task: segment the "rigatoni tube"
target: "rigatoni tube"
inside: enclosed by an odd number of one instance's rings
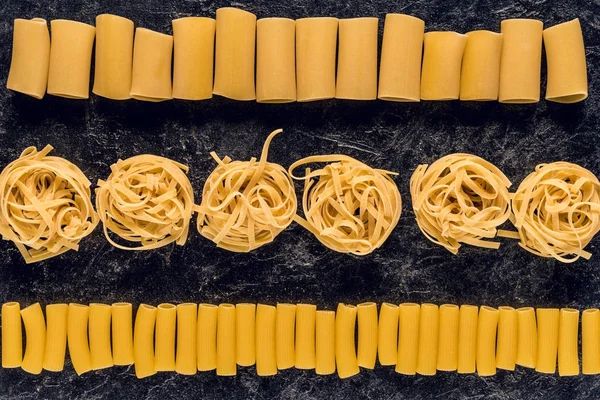
[[[336,315],[336,336],[335,340],[336,350],[336,362],[338,375],[341,379],[350,377],[359,373],[359,368],[356,355],[355,340],[355,329],[356,323],[357,309],[355,306],[339,303]]]

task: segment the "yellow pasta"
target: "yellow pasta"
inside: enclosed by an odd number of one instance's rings
[[[177,308],[174,304],[165,303],[157,305],[154,341],[154,356],[155,368],[157,372],[164,371],[175,371],[175,347],[176,329],[178,321],[177,318]]]
[[[217,335],[216,372],[217,376],[231,376],[236,375],[237,371],[236,366],[236,310],[234,305],[230,304],[220,304],[218,308]]]
[[[315,342],[316,306],[308,304],[298,304],[296,308],[295,325],[296,329],[295,340],[295,367],[298,369],[315,369],[315,355],[316,357]]]
[[[264,18],[257,21],[257,28],[256,95],[257,103],[284,103],[296,101],[295,21],[287,18]]]
[[[439,310],[437,305],[426,303],[421,305],[419,323],[419,335],[417,365],[416,372],[421,375],[435,375],[437,363],[439,324]]]
[[[543,22],[530,19],[509,19],[501,21],[501,32],[503,36],[500,69],[499,94],[498,100],[502,103],[534,103],[539,101],[540,91],[542,36]]]
[[[461,74],[461,65],[463,54],[467,40],[467,36],[454,32],[429,32],[424,34],[424,53],[423,57],[420,94],[422,100],[454,100],[459,98]]]
[[[229,7],[216,9],[216,54],[214,84],[213,93],[219,95],[236,100],[255,100],[255,83],[254,78],[256,27],[256,15],[243,10]]]
[[[46,326],[44,316],[41,307],[38,302],[21,310],[21,315],[25,329],[26,339],[26,345],[21,367],[25,371],[32,374],[40,374],[42,370],[46,337]]]
[[[132,71],[132,80],[130,94],[132,98],[143,101],[157,102],[172,99],[171,69],[173,46],[173,37],[169,35],[164,34],[140,27],[136,28],[133,52]]]
[[[535,368],[537,356],[537,326],[535,312],[532,307],[524,307],[516,310],[517,312],[518,324],[516,364],[528,368]]]
[[[355,344],[355,329],[356,323],[357,307],[340,303],[337,309],[335,325],[335,349],[336,363],[338,375],[342,379],[350,377],[360,372],[357,360]]]
[[[382,303],[379,314],[378,333],[378,346],[377,350],[379,362],[382,366],[392,365],[396,365],[398,354],[398,336],[399,314],[399,309],[396,305],[388,303]]]
[[[459,312],[458,350],[457,373],[474,373],[476,370],[477,344],[478,328],[478,307],[471,305],[461,305]]]
[[[539,308],[536,310],[537,318],[537,327],[538,331],[537,348],[536,372],[554,374],[556,370],[557,357],[559,334],[559,309]]]
[[[114,365],[130,365],[134,363],[133,344],[132,308],[131,303],[114,303],[112,306],[112,341],[113,359]]]
[[[50,38],[46,20],[39,18],[34,18],[30,20],[20,19],[14,19],[13,42],[11,63],[7,83],[8,89],[28,95],[38,99],[42,99],[46,93],[50,52]]]
[[[111,344],[111,306],[104,304],[92,303],[89,307],[89,343],[92,368],[96,370],[110,367],[114,365],[113,362]]]
[[[197,369],[200,371],[207,371],[214,370],[217,365],[217,337],[218,307],[211,304],[200,304],[198,308],[197,346]]]
[[[173,98],[191,100],[202,100],[212,98],[214,52],[215,30],[216,24],[214,19],[202,17],[187,17],[178,19],[172,20],[174,49],[173,78],[173,85],[172,92]]]
[[[330,311],[320,310],[316,312],[316,331],[315,346],[316,350],[315,365],[315,372],[319,375],[328,375],[334,373],[336,368],[335,364],[336,360],[335,353],[336,349],[335,344],[335,328],[335,311]]]
[[[494,308],[486,306],[481,306],[478,317],[477,340],[477,354],[476,358],[477,372],[479,376],[490,376],[496,374],[496,357],[495,355],[497,328],[499,316],[499,311]]]
[[[421,63],[423,47],[424,31],[424,21],[418,18],[402,14],[386,14],[381,53],[378,98],[382,100],[405,102],[420,102],[420,95]]]
[[[399,305],[399,322],[398,353],[395,371],[405,375],[415,375],[417,371],[417,367],[419,351],[419,340],[420,334],[419,330],[420,324],[420,305],[413,303],[404,303]]]
[[[303,102],[334,98],[336,94],[336,55],[338,28],[338,18],[318,17],[316,18],[304,18],[296,20],[296,63],[297,85],[297,102]]]
[[[256,361],[256,340],[255,336],[256,328],[256,304],[247,303],[236,304],[236,361],[239,366],[244,366],[246,367],[254,365]]]
[[[378,30],[378,18],[361,18],[343,19],[339,20],[339,37],[336,92],[335,97],[339,99],[368,100],[374,100],[377,96],[377,52]]]
[[[2,354],[2,368],[16,368],[21,366],[23,357],[22,348],[22,330],[20,308],[20,304],[17,302],[7,302],[2,305],[1,317],[2,337],[2,344],[1,348]]]
[[[175,366],[175,370],[178,374],[189,375],[195,375],[197,371],[197,305],[194,303],[184,303],[177,305],[177,342]]]
[[[374,369],[377,357],[378,333],[378,324],[377,307],[376,303],[370,302],[359,304],[357,308],[358,330],[358,338],[357,361],[359,366],[365,368]]]
[[[129,19],[115,15],[103,14],[96,17],[95,73],[92,93],[113,100],[125,100],[131,98],[132,68],[134,33],[134,23]]]
[[[456,371],[458,360],[458,344],[459,324],[460,312],[458,306],[450,304],[444,304],[439,307],[439,336],[437,362],[437,370],[442,371]]]
[[[89,306],[74,303],[70,303],[68,307],[67,326],[67,340],[70,358],[74,369],[77,375],[81,375],[92,370],[92,364],[88,340],[88,330],[89,310]]]
[[[275,333],[276,347],[276,353],[277,369],[280,370],[287,369],[295,366],[295,352],[294,337],[295,327],[296,305],[282,303],[278,303],[277,308]]]
[[[518,346],[518,317],[517,312],[514,308],[506,306],[502,306],[498,308],[499,312],[498,318],[497,333],[496,358],[496,368],[507,370],[514,370],[517,356]]]
[[[51,304],[46,306],[46,341],[43,362],[43,370],[58,372],[63,370],[65,358],[67,339],[67,328],[68,304]]]
[[[560,376],[572,376],[579,375],[578,337],[579,329],[579,311],[575,309],[565,308],[560,309],[559,331],[558,352],[558,371]]]
[[[583,311],[582,316],[582,373],[588,375],[600,374],[600,311],[596,308],[592,309],[587,309]]]
[[[460,82],[460,100],[491,101],[498,99],[500,68],[500,64],[502,45],[502,34],[483,30],[467,32],[467,39],[463,57]]]
[[[258,304],[256,310],[256,371],[258,376],[269,376],[277,374],[277,364],[275,344],[276,307],[262,304]]]
[[[135,370],[136,375],[139,379],[151,376],[156,374],[154,344],[154,337],[156,317],[157,311],[156,307],[145,304],[141,304],[138,308],[135,320],[133,346]]]

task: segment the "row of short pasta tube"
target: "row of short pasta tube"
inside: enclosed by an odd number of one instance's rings
[[[316,305],[279,303],[275,306],[262,304],[162,304],[157,307],[141,304],[132,323],[132,305],[128,303],[102,304],[53,304],[46,306],[45,317],[39,302],[20,310],[19,302],[9,302],[2,305],[2,368],[20,368],[36,375],[44,370],[63,371],[66,347],[77,375],[115,365],[134,365],[137,378],[144,378],[164,370],[186,375],[215,370],[219,376],[237,375],[237,367],[256,366],[256,373],[261,376],[275,375],[280,370],[292,368],[312,370],[321,375],[337,373],[341,379],[359,374],[361,368],[374,369],[378,359],[380,366],[394,366],[397,373],[408,375],[435,375],[437,371],[454,371],[488,376],[496,374],[497,369],[514,370],[517,365],[548,374],[555,374],[558,359],[559,376],[579,375],[580,371],[578,350],[579,310],[567,308],[522,308],[443,304],[383,303],[379,309],[376,303],[368,302],[356,306],[339,303],[337,311],[317,310]],[[588,309],[582,312],[582,373],[600,374],[600,310]],[[26,346],[23,356],[21,319],[25,326]]]
[[[461,34],[454,32],[425,32],[425,23],[422,19],[402,14],[386,14],[378,79],[378,18],[360,18],[342,19],[323,17],[294,20],[285,18],[265,18],[257,20],[253,13],[229,7],[216,10],[216,18],[188,17],[172,21],[173,36],[138,27],[134,32],[134,21],[110,14],[98,15],[95,27],[84,23],[66,20],[51,20],[52,41],[44,19],[15,19],[12,60],[7,87],[40,99],[46,94],[83,99],[89,97],[90,66],[95,37],[95,71],[93,92],[99,96],[119,100],[132,98],[148,101],[161,101],[174,98],[192,100],[209,99],[214,94],[238,100],[255,100],[267,103],[320,100],[329,98],[410,102],[425,100],[496,100],[507,103],[535,103],[540,97],[542,41],[545,45],[548,68],[546,99],[564,103],[578,102],[586,98],[588,90],[585,51],[581,27],[578,19],[544,29],[541,21],[529,19],[502,20],[500,33],[482,30]]]

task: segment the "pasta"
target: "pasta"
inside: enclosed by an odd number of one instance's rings
[[[459,308],[458,306],[450,304],[444,304],[439,307],[439,336],[437,362],[437,370],[442,371],[457,371],[458,352]]]
[[[524,307],[516,310],[517,312],[518,324],[518,330],[517,339],[518,337],[516,360],[516,364],[528,368],[535,368],[537,356],[537,326],[535,312],[532,307]]]
[[[154,358],[155,368],[157,372],[166,371],[175,371],[175,347],[177,320],[177,307],[169,303],[158,304],[156,315],[156,319],[154,341],[155,341],[154,350]]]
[[[134,363],[133,344],[132,306],[130,303],[114,303],[112,306],[112,343],[113,359],[114,365],[130,365]]]
[[[547,78],[546,100],[562,103],[573,103],[582,101],[588,97],[588,89],[585,48],[579,19],[575,19],[543,30],[543,40],[546,53],[548,73]]]
[[[4,240],[9,240],[14,243],[27,263],[41,261],[58,255],[72,249],[77,251],[79,241],[91,233],[98,222],[98,217],[92,206],[90,198],[90,183],[81,170],[65,159],[47,155],[53,148],[49,144],[39,153],[35,147],[26,148],[19,158],[6,166],[0,175],[0,233]]]
[[[132,80],[130,94],[132,98],[143,101],[158,102],[171,99],[172,94],[171,70],[173,47],[173,37],[169,35],[164,34],[147,29],[138,27],[136,30],[133,50],[132,73]]]
[[[315,369],[316,354],[315,343],[316,306],[308,304],[298,304],[296,307],[295,326],[296,330],[295,341],[295,367],[298,369]]]
[[[20,304],[17,302],[9,302],[2,305],[1,316],[2,338],[2,345],[1,349],[2,353],[2,368],[16,368],[21,366],[23,357],[22,348],[22,332],[20,308]]]
[[[137,378],[141,379],[156,374],[154,345],[153,341],[157,311],[156,307],[145,304],[141,304],[138,308],[135,321],[134,330],[133,346],[135,371]]]
[[[462,62],[462,66],[460,82],[460,100],[490,101],[497,100],[499,88],[500,64],[502,45],[502,34],[483,30],[467,32],[467,39]]]
[[[541,373],[554,374],[556,370],[557,356],[559,336],[559,309],[539,308],[536,310],[537,318],[538,337],[537,342],[538,343],[536,366],[535,371]]]
[[[512,103],[517,104],[539,102],[540,92],[541,57],[543,23],[539,21],[530,19],[509,19],[501,21],[501,32],[503,36],[500,69],[499,94],[498,100],[502,103]]]
[[[213,93],[219,95],[236,100],[255,100],[255,83],[254,78],[256,27],[256,16],[246,11],[229,7],[216,9],[216,54],[214,84]]]
[[[566,308],[560,310],[559,332],[558,351],[558,371],[560,376],[574,376],[579,375],[578,337],[579,329],[579,311],[574,309]]]
[[[429,240],[444,247],[456,255],[462,243],[485,248],[499,248],[499,243],[486,240],[494,238],[497,233],[497,227],[506,221],[510,215],[508,188],[511,184],[504,174],[492,164],[479,157],[467,154],[450,154],[429,165],[419,165],[409,180],[413,208],[419,228]]]
[[[95,73],[92,93],[112,100],[125,100],[131,98],[132,68],[134,33],[134,23],[129,19],[115,15],[103,14],[96,17]]]
[[[30,20],[20,19],[14,19],[13,42],[11,63],[7,83],[8,89],[28,95],[38,99],[42,99],[46,93],[50,52],[50,38],[46,20],[39,18],[34,18]]]
[[[379,362],[382,366],[392,365],[396,365],[398,352],[398,336],[399,314],[399,309],[396,305],[388,303],[382,303],[379,314],[378,335],[378,344],[377,351]]]
[[[338,30],[338,18],[319,17],[317,18],[304,18],[296,20],[296,63],[297,85],[297,102],[303,102],[334,98],[336,94],[336,54]]]
[[[374,369],[377,357],[378,333],[377,307],[376,303],[370,302],[359,304],[357,308],[358,330],[358,339],[357,360],[359,367]]]
[[[89,344],[92,369],[97,370],[114,366],[113,362],[111,344],[111,306],[104,304],[93,303],[89,305]]]
[[[355,329],[357,312],[357,308],[351,305],[347,305],[340,303],[337,309],[335,324],[335,353],[338,376],[343,379],[356,375],[360,372],[356,356],[355,339]]]
[[[461,305],[459,311],[458,351],[457,372],[461,374],[470,373],[474,373],[476,370],[477,344],[478,336],[478,307],[471,305]]]
[[[398,353],[395,371],[405,375],[415,375],[417,371],[417,365],[419,352],[420,322],[420,305],[412,303],[404,303],[399,305],[399,320]]]
[[[88,99],[90,78],[91,60],[96,28],[90,25],[79,22],[66,20],[51,20],[52,40],[49,59],[47,92],[52,95],[74,99]]]
[[[277,363],[275,345],[276,308],[270,305],[258,304],[256,310],[256,371],[258,376],[271,376],[277,374]]]
[[[51,304],[46,306],[46,340],[42,366],[44,370],[58,372],[63,370],[64,366],[67,340],[67,328],[68,304]]]
[[[23,370],[31,374],[40,374],[42,370],[46,338],[46,326],[43,313],[39,303],[35,303],[21,310],[21,315],[25,329],[26,337],[26,344],[25,351],[21,366]]]
[[[295,366],[295,353],[294,336],[295,328],[296,306],[292,304],[278,303],[277,307],[275,333],[275,343],[277,367],[278,370],[288,369]]]
[[[495,353],[496,343],[497,327],[499,316],[499,310],[486,306],[482,306],[480,309],[478,318],[477,339],[477,354],[476,358],[477,372],[479,376],[490,376],[496,374],[496,357]]]
[[[316,350],[315,365],[315,372],[319,375],[329,375],[334,373],[336,368],[335,364],[336,360],[335,353],[336,349],[335,344],[335,331],[336,323],[335,312],[333,311],[318,310],[316,313],[316,331],[315,346]]]
[[[187,239],[190,221],[192,216],[194,200],[193,191],[189,180],[186,175],[188,167],[166,158],[145,154],[121,160],[111,166],[111,173],[107,180],[99,180],[96,190],[96,206],[100,219],[103,223],[105,236],[112,245],[122,250],[147,250],[162,247],[173,242],[182,246]],[[110,238],[109,231],[129,242],[140,243],[138,247],[122,246]]]
[[[236,310],[234,305],[230,304],[220,304],[218,308],[217,333],[217,338],[216,343],[217,347],[216,360],[216,374],[219,376],[231,376],[236,375],[237,371],[236,366]]]
[[[214,19],[201,17],[187,17],[178,19],[172,21],[174,50],[173,77],[173,85],[172,92],[173,98],[191,100],[202,100],[212,98],[214,52],[215,30],[216,23]]]
[[[461,64],[467,40],[467,36],[454,32],[429,32],[424,34],[424,52],[422,65],[421,86],[421,90],[420,95],[422,100],[454,100],[459,99],[461,75]]]
[[[496,361],[496,368],[513,371],[515,368],[518,346],[518,319],[517,312],[514,308],[506,306],[501,306],[499,309],[497,332]]]
[[[583,310],[582,317],[582,369],[582,373],[587,375],[598,374],[600,373],[600,311],[596,308],[592,309]]]
[[[426,303],[421,305],[419,323],[419,333],[417,365],[416,372],[421,375],[435,375],[437,363],[439,323],[439,310],[437,305]]]
[[[353,158],[345,155],[325,155],[308,157],[294,162],[289,169],[289,173],[295,180],[304,180],[303,206],[304,218],[295,215],[294,220],[315,235],[322,244],[335,251],[360,255],[367,255],[383,245],[399,221],[402,205],[400,193],[396,185],[390,176],[397,173],[372,168]],[[312,171],[307,167],[303,177],[294,176],[293,171],[300,166],[312,163],[330,163],[323,168]]]
[[[256,316],[256,305],[247,303],[236,304],[236,352],[237,364],[240,366],[251,366],[255,364],[256,360],[256,340],[255,336]]]
[[[277,164],[267,162],[268,150],[272,139],[283,130],[279,129],[269,135],[264,144],[260,160],[252,158],[248,161],[232,161],[228,156],[221,160],[214,152],[210,154],[219,165],[209,176],[203,188],[202,203],[194,208],[198,212],[197,227],[200,234],[214,242],[219,247],[236,252],[248,252],[270,242],[293,221],[297,207],[297,202],[292,179],[284,168]]]
[[[284,103],[296,101],[295,42],[295,21],[287,18],[264,18],[257,21],[257,28],[256,95],[257,103]]]
[[[385,18],[380,65],[378,98],[382,100],[405,102],[420,102],[420,95],[421,61],[422,57],[424,34],[424,20],[403,14],[387,14]]]
[[[211,304],[200,304],[198,308],[197,346],[197,367],[198,371],[207,371],[214,370],[217,365],[217,339],[218,307]]]
[[[194,303],[185,303],[177,305],[177,343],[175,363],[175,370],[178,374],[189,375],[195,375],[197,371],[197,305]]]
[[[67,324],[67,340],[70,358],[74,369],[77,375],[81,375],[93,369],[88,341],[88,330],[89,310],[89,306],[74,303],[70,303],[68,307]]]
[[[335,97],[339,99],[368,100],[374,100],[377,96],[377,58],[378,18],[352,18],[339,20],[339,37],[336,92]]]

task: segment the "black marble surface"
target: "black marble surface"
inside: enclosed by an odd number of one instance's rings
[[[417,227],[410,205],[408,182],[414,167],[453,152],[469,152],[482,156],[502,169],[516,186],[539,163],[560,160],[574,162],[600,174],[599,106],[600,86],[600,3],[596,0],[507,0],[485,1],[438,0],[338,1],[331,0],[259,1],[126,0],[118,1],[0,1],[0,164],[2,168],[26,147],[53,144],[56,154],[75,162],[93,182],[108,176],[111,162],[141,153],[157,153],[189,165],[197,203],[204,180],[215,165],[208,152],[243,160],[259,155],[266,134],[279,127],[286,131],[272,142],[270,159],[287,167],[296,159],[314,154],[346,153],[376,167],[399,171],[397,181],[405,202],[400,222],[384,247],[364,258],[333,253],[322,246],[311,234],[294,224],[273,243],[250,254],[235,254],[220,250],[192,229],[187,245],[144,252],[126,252],[110,247],[99,228],[81,243],[81,249],[46,262],[26,266],[13,244],[0,241],[0,301],[30,303],[130,301],[135,304],[170,302],[310,302],[332,310],[338,302],[358,303],[365,301],[460,303],[521,306],[588,307],[600,305],[600,241],[597,237],[588,247],[595,257],[568,265],[530,255],[511,240],[503,240],[499,251],[463,247],[457,257],[426,240]],[[501,19],[523,17],[540,19],[548,26],[579,16],[585,38],[590,86],[590,99],[577,105],[557,105],[543,101],[534,105],[473,104],[456,102],[405,104],[382,102],[323,101],[305,104],[271,105],[237,102],[219,98],[202,102],[172,101],[158,104],[112,101],[92,96],[88,102],[47,97],[40,102],[5,90],[10,58],[13,18],[74,19],[93,24],[97,13],[114,13],[131,18],[139,26],[171,33],[171,19],[193,15],[214,16],[217,8],[231,5],[256,13],[258,17],[379,16],[381,35],[385,12],[404,12],[426,20],[426,30],[498,30]],[[0,397],[8,399],[77,398],[151,399],[160,398],[379,398],[383,399],[466,398],[600,398],[600,376],[561,378],[519,368],[514,372],[499,371],[494,377],[440,373],[433,377],[404,377],[381,365],[347,380],[291,369],[269,378],[256,377],[255,368],[240,368],[236,377],[216,377],[214,372],[187,377],[164,372],[144,380],[136,380],[133,368],[117,367],[77,377],[68,360],[64,372],[31,376],[20,370],[0,369]]]

